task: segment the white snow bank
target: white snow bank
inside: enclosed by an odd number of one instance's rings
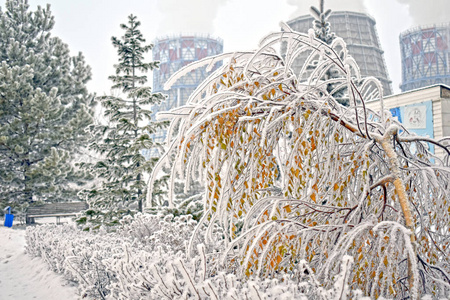
[[[65,299],[69,300],[73,299],[77,299],[76,288],[68,285],[61,276],[49,270],[46,264],[39,258],[32,258],[25,253],[25,230],[21,229],[11,229],[0,225],[0,289],[1,293],[0,298],[5,299],[25,300],[36,299],[43,299],[56,300]]]

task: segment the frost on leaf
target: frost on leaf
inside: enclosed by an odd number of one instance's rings
[[[353,261],[345,275],[353,287],[375,297],[404,297],[427,293],[443,294],[450,289],[449,273],[450,187],[449,150],[439,142],[412,135],[385,110],[376,113],[365,106],[367,101],[384,99],[380,83],[374,78],[361,78],[355,60],[349,55],[342,39],[336,38],[330,46],[309,35],[291,31],[287,25],[283,25],[284,31],[266,36],[257,51],[236,53],[220,56],[226,60],[222,68],[211,74],[193,93],[184,107],[174,109],[163,116],[173,119],[168,150],[155,169],[154,175],[174,157],[171,181],[183,178],[188,182],[194,178],[205,185],[204,212],[191,241],[203,234],[207,243],[213,226],[222,228],[225,247],[221,252],[219,264],[241,276],[281,277],[285,274],[297,274],[302,261],[308,264],[315,275],[327,287],[332,287],[339,273],[341,261]],[[293,60],[304,52],[310,53],[300,73],[295,73],[292,67]],[[446,149],[445,157],[438,157],[428,151],[427,141]],[[347,108],[339,104],[333,96],[336,91],[350,104]],[[207,58],[196,64],[203,65],[215,62],[217,58]],[[329,80],[324,75],[331,69],[339,73]],[[187,255],[197,252],[192,241]],[[279,53],[282,43],[287,51],[283,56]],[[178,74],[185,74],[192,66],[188,66]],[[326,89],[330,86],[336,87],[332,92]],[[306,68],[315,65],[314,71]]]

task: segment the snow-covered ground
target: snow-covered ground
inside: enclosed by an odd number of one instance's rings
[[[68,285],[61,276],[49,270],[46,263],[39,258],[33,258],[25,253],[25,232],[24,228],[15,227],[11,228],[4,227],[2,222],[0,228],[0,299],[28,300],[32,299],[59,300],[66,300],[77,299],[76,288]]]

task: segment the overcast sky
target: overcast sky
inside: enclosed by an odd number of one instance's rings
[[[239,50],[256,49],[260,39],[270,32],[279,31],[279,21],[287,21],[297,16],[308,14],[310,5],[318,6],[318,0],[125,0],[28,0],[32,10],[38,5],[44,6],[49,2],[56,21],[52,34],[60,37],[70,48],[73,55],[80,51],[85,55],[87,63],[92,67],[93,77],[88,86],[90,90],[100,95],[109,94],[110,81],[106,78],[114,72],[113,64],[117,62],[117,55],[111,44],[111,36],[121,36],[124,32],[119,28],[119,23],[125,23],[129,14],[134,13],[142,23],[141,30],[148,43],[158,37],[169,34],[190,33],[207,33],[223,39],[225,52]],[[413,26],[450,21],[450,16],[448,10],[449,0],[326,0],[326,7],[336,10],[349,10],[366,12],[375,18],[390,77],[393,82],[394,92],[399,92],[399,85],[401,81],[401,69],[399,43],[399,33]],[[4,7],[5,0],[0,0],[0,5]]]

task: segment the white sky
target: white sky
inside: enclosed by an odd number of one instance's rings
[[[224,40],[224,52],[257,48],[260,39],[267,34],[279,30],[279,22],[289,20],[298,15],[309,14],[309,6],[313,5],[318,6],[318,0],[126,0],[28,0],[32,10],[38,5],[44,6],[49,2],[56,21],[52,34],[60,37],[70,48],[73,55],[80,51],[85,55],[87,63],[92,67],[93,77],[88,86],[90,90],[100,95],[109,94],[110,81],[106,78],[114,72],[113,64],[117,62],[117,55],[110,41],[112,35],[120,37],[123,33],[118,24],[126,23],[128,14],[134,13],[142,23],[141,31],[149,43],[157,37],[168,34],[191,33],[209,33]],[[390,78],[393,82],[394,92],[398,92],[401,79],[401,68],[399,42],[399,33],[421,22],[450,22],[448,8],[449,0],[326,0],[325,7],[337,10],[364,10],[376,19],[378,32],[383,48]],[[423,16],[423,12],[429,12],[429,17]],[[5,0],[0,0],[0,4],[3,8]]]

